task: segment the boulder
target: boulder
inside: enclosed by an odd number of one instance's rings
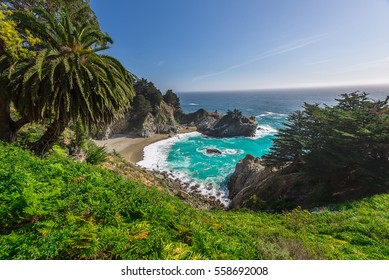
[[[207,154],[222,154],[222,153],[219,149],[215,148],[207,148],[206,151]]]

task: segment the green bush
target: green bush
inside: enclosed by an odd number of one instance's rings
[[[256,213],[249,211],[206,211],[193,208],[163,190],[125,179],[118,175],[101,167],[73,161],[55,152],[43,159],[33,156],[30,152],[15,146],[0,143],[0,259],[277,259],[389,259],[389,195],[379,195],[356,202],[309,211],[298,209],[280,214]]]
[[[107,159],[107,150],[105,146],[97,147],[96,145],[92,144],[90,144],[87,149],[86,154],[86,161],[87,163],[95,165],[106,161]]]

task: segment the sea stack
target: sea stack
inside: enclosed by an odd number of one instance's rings
[[[208,116],[201,119],[196,123],[197,130],[203,134],[208,136],[215,137],[229,137],[242,136],[249,137],[254,136],[257,128],[258,124],[254,116],[242,116],[242,113],[236,109],[232,111],[228,111],[226,115],[219,119],[211,116]]]

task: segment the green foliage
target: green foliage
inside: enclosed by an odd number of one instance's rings
[[[21,11],[28,9],[35,8],[41,8],[53,14],[65,11],[67,11],[73,20],[78,22],[81,24],[87,23],[91,23],[98,27],[99,25],[96,15],[90,7],[89,0],[22,0],[24,1],[16,0],[0,0],[0,3],[4,3],[8,5],[13,9]]]
[[[32,34],[27,30],[23,32],[20,32],[17,27],[17,23],[15,21],[12,17],[13,13],[9,7],[4,4],[0,4],[0,50],[5,52],[11,59],[11,60],[24,59],[35,55],[36,53],[24,47],[24,44],[28,44],[33,47],[41,41],[37,38],[32,36]],[[2,57],[0,61],[3,63],[13,63],[6,60]],[[3,56],[3,53],[1,55]]]
[[[38,154],[44,155],[70,122],[81,122],[85,128],[100,127],[110,123],[123,115],[130,105],[130,101],[134,95],[132,75],[115,58],[105,55],[98,54],[99,51],[107,49],[107,43],[112,43],[111,38],[99,31],[96,26],[88,22],[82,25],[78,22],[72,20],[70,15],[66,12],[52,14],[45,10],[37,8],[26,11],[13,13],[13,18],[18,21],[18,29],[27,31],[35,37],[40,39],[34,59],[22,59],[17,61],[12,69],[9,82],[9,88],[11,100],[20,114],[28,117],[29,121],[41,122],[51,120],[46,132],[33,148]]]
[[[235,118],[239,118],[242,117],[242,112],[240,110],[236,109],[232,110],[233,111],[229,110],[228,110],[226,114],[228,116],[235,119]]]
[[[146,80],[146,79],[142,78],[142,79],[136,81],[134,85],[134,89],[136,94],[136,96],[143,95],[145,100],[147,100],[150,104],[152,108],[153,112],[155,112],[157,107],[158,107],[163,99],[163,97],[159,89],[157,89],[153,83]],[[138,109],[139,108],[135,107],[138,104],[133,104],[133,109],[136,113]]]
[[[70,145],[72,148],[79,149],[86,149],[89,142],[89,136],[88,129],[84,127],[81,123],[78,122],[74,124],[69,127],[74,131],[74,135],[70,141],[71,141]]]
[[[307,118],[306,113],[301,111],[296,111],[288,116],[287,123],[284,124],[285,128],[279,130],[277,137],[273,141],[273,145],[270,149],[270,154],[263,156],[263,163],[268,166],[282,167],[289,163],[300,163],[306,148],[306,143],[305,143],[309,133],[305,127],[305,123]]]
[[[111,38],[97,31],[93,25],[88,24],[81,26],[71,21],[67,14],[62,14],[58,16],[50,14],[41,9],[33,9],[34,14],[30,13],[15,12],[15,17],[21,20],[21,27],[28,28],[33,35],[42,39],[42,48],[37,55],[37,59],[19,62],[12,77],[12,83],[15,93],[13,99],[16,108],[22,113],[29,116],[33,120],[39,121],[48,117],[55,120],[72,121],[81,121],[85,127],[100,126],[114,120],[128,108],[129,102],[133,95],[132,77],[117,60],[112,57],[96,53],[106,48],[99,42],[111,42]]]
[[[281,129],[269,154],[263,157],[264,165],[282,167],[291,163],[304,164],[304,171],[315,178],[333,192],[342,189],[346,190],[357,187],[365,187],[364,193],[370,193],[385,192],[389,185],[388,177],[389,171],[389,115],[388,98],[383,101],[375,101],[368,99],[367,94],[355,92],[341,95],[337,105],[332,107],[326,106],[322,108],[316,105],[305,104],[303,112],[298,111],[290,115],[284,129]]]
[[[94,144],[90,144],[87,149],[86,152],[86,162],[90,164],[95,164],[95,165],[106,161],[108,156],[106,146],[98,147]]]
[[[163,99],[166,103],[174,108],[176,109],[174,110],[181,110],[180,101],[178,96],[170,89],[169,89],[163,97]]]
[[[118,175],[103,168],[83,163],[72,162],[54,152],[43,160],[18,147],[0,143],[0,259],[389,259],[389,195],[379,195],[353,203],[319,209],[313,212],[298,209],[280,214],[259,213],[239,211],[207,211],[194,209],[166,191],[124,179]]]
[[[144,95],[138,94],[140,95],[136,95],[133,101],[133,108],[136,112],[136,113],[141,115],[144,116],[153,111],[153,109],[149,100],[146,99]]]

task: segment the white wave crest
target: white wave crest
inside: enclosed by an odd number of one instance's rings
[[[198,106],[200,104],[194,103],[189,103],[190,106]]]
[[[219,185],[213,182],[216,182],[215,178],[208,178],[204,181],[189,180],[190,176],[186,171],[182,170],[189,166],[180,166],[183,168],[172,170],[168,167],[167,159],[173,145],[179,141],[192,137],[200,136],[201,134],[197,132],[192,132],[194,133],[179,134],[171,138],[164,140],[162,140],[147,146],[144,149],[144,159],[136,163],[136,164],[149,170],[154,170],[167,173],[170,178],[179,180],[188,186],[188,192],[199,192],[206,197],[213,197],[221,202],[226,208],[230,201],[227,197],[228,195],[226,190],[221,189]],[[189,160],[186,161],[189,165]]]
[[[267,112],[263,113],[257,116],[258,117],[265,117],[269,116],[278,117],[285,117],[288,115],[286,114],[277,113],[273,112]]]
[[[143,160],[136,163],[138,165],[147,169],[151,170],[155,170],[168,172],[169,170],[167,167],[167,158],[171,150],[171,148],[174,144],[187,138],[202,135],[197,132],[191,132],[193,133],[179,134],[168,139],[162,140],[155,143],[149,145],[144,148],[144,156]]]
[[[203,154],[204,155],[210,157],[215,156],[236,155],[243,154],[244,152],[243,150],[237,149],[224,149],[212,146],[210,146],[205,148],[201,147],[196,148],[196,151]],[[208,154],[207,149],[216,149],[220,151],[221,153],[222,154],[214,153],[209,153]]]
[[[255,135],[256,136],[251,137],[252,139],[256,139],[264,137],[268,135],[275,135],[278,131],[278,130],[274,128],[269,125],[258,125]]]

